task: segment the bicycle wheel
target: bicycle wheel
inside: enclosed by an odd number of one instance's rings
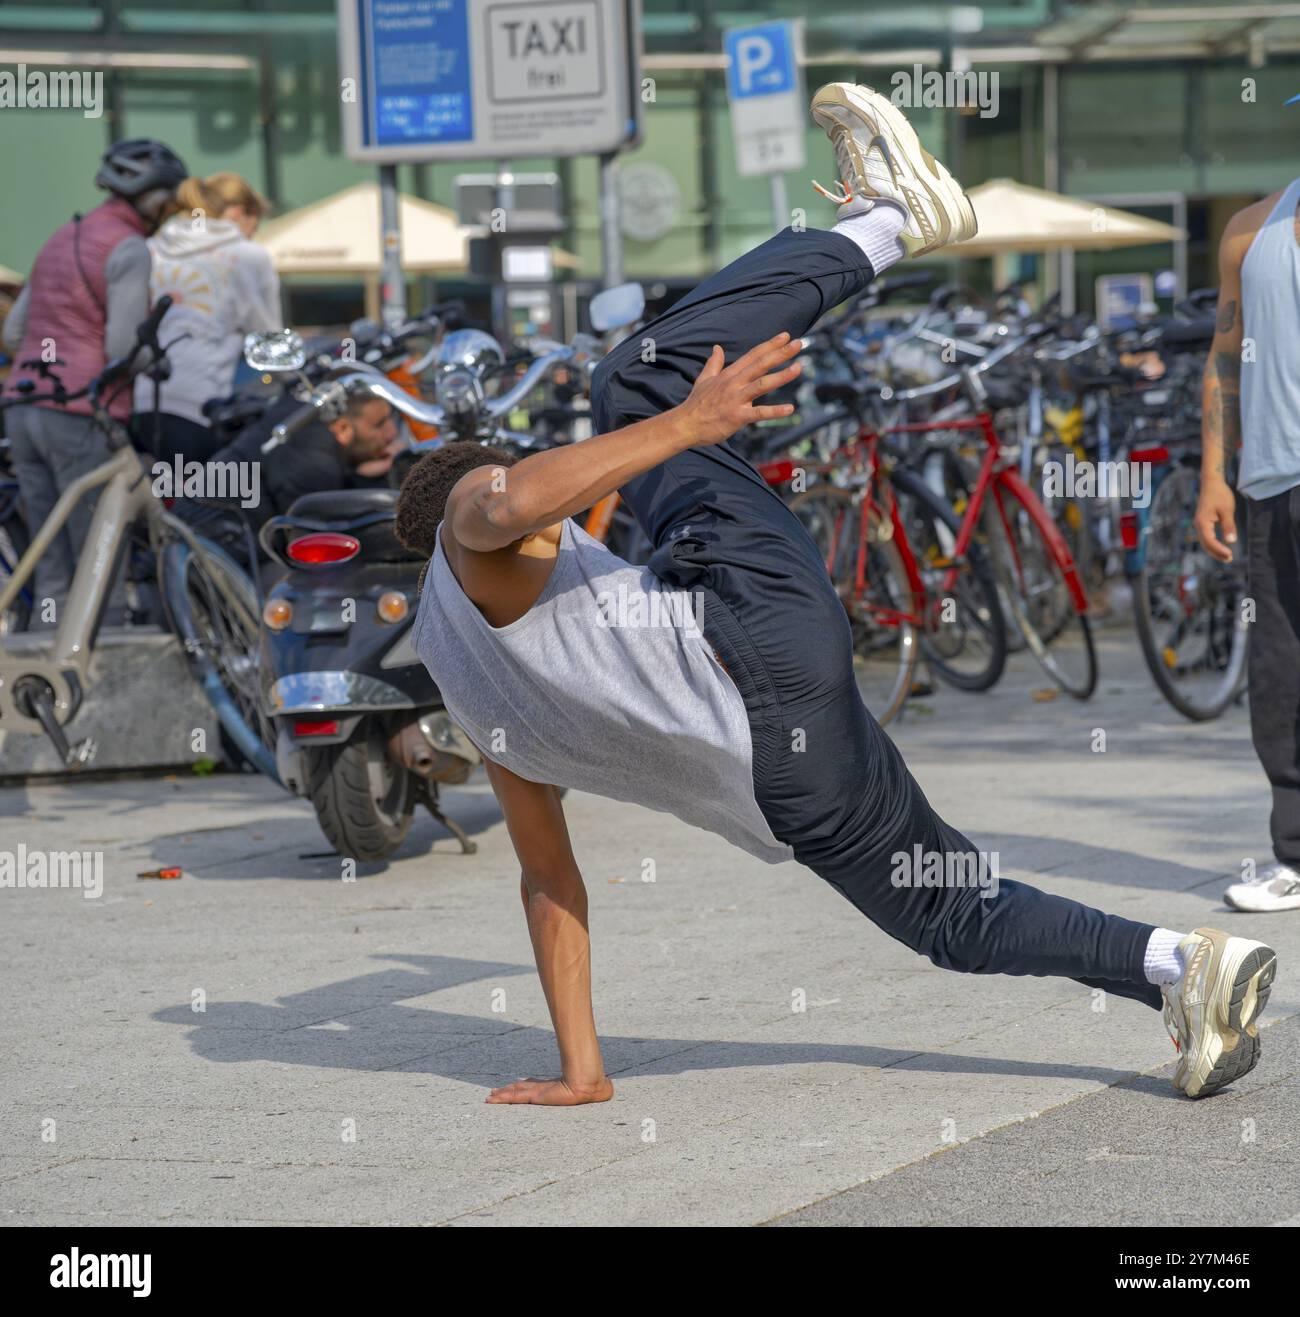
[[[1223,564],[1214,559],[1202,548],[1193,523],[1199,494],[1199,476],[1194,467],[1179,464],[1164,476],[1153,495],[1146,529],[1142,570],[1133,577],[1135,623],[1145,659],[1160,692],[1177,711],[1193,721],[1209,721],[1219,716],[1245,687],[1247,672],[1248,627],[1241,602],[1247,592],[1242,558]]]
[[[922,455],[912,472],[960,518],[964,517],[970,502],[978,468],[973,449],[959,451],[955,444],[933,446]],[[980,549],[993,574],[1008,655],[1020,653],[1028,647],[1019,625],[1018,614],[1011,601],[1013,572],[1007,561],[1005,538],[986,501],[971,544]]]
[[[864,542],[861,530],[862,503],[851,491],[832,485],[817,485],[796,496],[788,504],[818,545],[850,622],[857,685],[867,707],[882,726],[896,717],[909,695],[919,651],[917,617],[920,609],[898,548],[892,541],[892,528],[872,510]],[[863,588],[857,588],[859,555],[865,550]]]
[[[244,757],[269,779],[279,782],[273,749],[275,730],[263,707],[258,661],[260,619],[258,615],[256,591],[251,581],[229,555],[212,543],[200,538],[197,553],[184,540],[173,540],[163,552],[163,593],[174,631],[181,640],[190,668],[215,710],[222,727]]]
[[[1019,479],[1003,474],[992,487],[983,513],[992,543],[998,546],[998,559],[1006,588],[1003,593],[1030,651],[1060,688],[1078,700],[1086,700],[1094,693],[1098,676],[1095,647],[1086,611],[1086,602],[1061,532]]]
[[[938,676],[959,690],[980,691],[990,689],[1003,674],[1007,651],[1006,626],[998,596],[996,575],[979,543],[970,543],[963,561],[955,562],[953,557],[962,522],[950,505],[917,474],[899,467],[891,475],[907,537],[925,587],[925,625],[920,638],[922,651]]]
[[[1043,465],[1039,465],[1030,484],[1042,505],[1060,530],[1068,548],[1079,578],[1089,592],[1099,591],[1104,584],[1106,560],[1098,536],[1099,523],[1107,511],[1096,498],[1083,498],[1070,494],[1046,492]],[[1057,444],[1044,450],[1044,462],[1063,463],[1072,457],[1083,461],[1088,455],[1084,450]]]

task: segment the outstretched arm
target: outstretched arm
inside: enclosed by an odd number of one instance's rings
[[[499,478],[492,467],[481,467],[462,477],[448,499],[445,522],[456,545],[480,553],[498,550],[582,511],[633,479],[688,448],[721,442],[752,421],[788,416],[794,409],[789,405],[755,405],[755,400],[797,376],[801,365],[790,361],[802,348],[801,341],[783,333],[749,351],[728,367],[721,348],[716,346],[685,402],[665,413],[605,435],[528,456]]]
[[[1241,299],[1241,264],[1259,225],[1254,215],[1255,206],[1235,215],[1225,228],[1219,251],[1219,295],[1215,333],[1206,362],[1203,379],[1201,489],[1194,523],[1204,549],[1219,561],[1231,562],[1236,538],[1236,506],[1234,493],[1227,480],[1228,461],[1241,445],[1240,396],[1243,334]]]
[[[586,890],[571,847],[558,788],[525,780],[499,765],[485,759],[489,778],[501,806],[521,868],[521,892],[536,962],[560,1051],[561,1077],[552,1079],[527,1078],[491,1091],[487,1102],[568,1106],[610,1100],[614,1089],[604,1071],[592,1008],[589,939]]]

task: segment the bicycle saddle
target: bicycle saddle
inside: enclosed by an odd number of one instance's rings
[[[1160,344],[1178,347],[1188,347],[1206,344],[1213,338],[1216,328],[1214,315],[1209,315],[1186,321],[1171,321],[1164,326],[1159,337]]]
[[[815,385],[814,393],[818,401],[824,403],[841,403],[849,405],[860,403],[881,393],[883,385],[879,381],[872,379],[846,381],[824,381]]]

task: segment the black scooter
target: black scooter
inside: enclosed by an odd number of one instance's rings
[[[381,861],[398,848],[409,830],[416,806],[421,804],[460,841],[463,853],[474,853],[477,845],[439,807],[439,786],[464,782],[482,757],[447,714],[436,686],[415,651],[412,637],[418,579],[425,560],[412,557],[395,537],[393,521],[397,490],[374,488],[308,494],[296,500],[287,514],[267,521],[259,536],[263,549],[288,571],[268,592],[263,615],[261,667],[267,678],[265,706],[275,726],[277,772],[285,788],[310,800],[324,834],[339,853],[359,861]]]
[[[286,788],[311,800],[325,835],[341,854],[359,860],[382,860],[396,849],[408,831],[415,806],[423,803],[471,854],[477,847],[439,808],[439,785],[464,782],[482,757],[444,708],[440,694],[415,650],[412,633],[422,559],[412,557],[396,538],[393,522],[397,493],[389,487],[307,494],[260,529],[259,544],[287,573],[268,593],[263,613],[261,671],[266,675],[265,709],[276,728],[276,772]],[[556,345],[536,358],[509,390],[488,400],[483,377],[504,357],[495,341],[480,331],[461,330],[446,336],[426,360],[437,367],[435,404],[414,399],[374,370],[355,369],[315,389],[296,411],[275,427],[262,452],[271,450],[313,419],[337,415],[349,397],[362,392],[382,398],[408,417],[439,426],[440,437],[411,446],[412,457],[452,439],[488,440],[525,453],[552,442],[541,435],[505,429],[505,418],[561,367],[580,372],[590,366],[595,341],[579,335],[571,347]],[[591,303],[591,324],[600,333],[635,322],[645,306],[640,286],[626,285],[600,293]],[[300,371],[307,354],[290,335],[253,336],[245,343],[248,363],[263,371]]]

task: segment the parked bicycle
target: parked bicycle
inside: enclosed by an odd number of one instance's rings
[[[932,382],[901,390],[869,378],[814,385],[817,401],[842,404],[812,423],[834,427],[850,412],[857,426],[852,438],[811,469],[821,480],[789,500],[822,550],[853,626],[861,689],[870,708],[882,724],[896,716],[911,691],[915,665],[922,648],[938,674],[964,689],[986,689],[1000,677],[1008,639],[1002,604],[1046,672],[1068,693],[1085,700],[1096,688],[1097,666],[1084,589],[1061,531],[1019,471],[1020,447],[1003,441],[994,423],[985,380],[991,371],[1049,331],[1040,325]],[[792,458],[766,460],[759,468],[773,484],[785,484],[800,464]],[[938,401],[950,403],[926,421],[907,420],[908,409]],[[964,398],[965,407],[951,406],[955,394]]]
[[[85,495],[100,490],[87,539],[55,631],[5,636],[0,653],[0,726],[5,732],[47,736],[65,767],[80,770],[93,762],[97,747],[89,738],[70,743],[67,730],[94,683],[93,661],[104,613],[130,537],[139,533],[154,558],[170,625],[180,640],[192,672],[239,751],[272,778],[276,769],[265,735],[256,670],[256,646],[260,601],[256,584],[225,551],[196,532],[154,495],[145,458],[132,447],[126,428],[109,414],[104,395],[129,380],[138,361],[151,370],[166,358],[157,333],[171,301],[164,296],[138,328],[135,348],[125,357],[111,362],[78,396],[87,396],[110,453],[109,460],[68,487],[19,559],[0,594],[0,618],[18,603],[40,558]],[[48,394],[25,393],[17,402],[66,402],[70,395],[52,387]]]

